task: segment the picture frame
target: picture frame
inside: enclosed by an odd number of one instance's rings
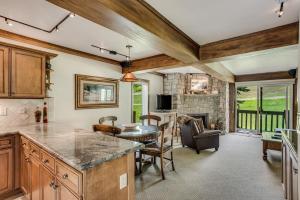
[[[85,75],[75,74],[75,109],[85,109],[108,108],[119,107],[119,79],[114,79],[101,77],[91,76]]]
[[[201,76],[203,77],[191,78],[190,81],[190,91],[197,93],[207,93],[208,89],[209,82],[209,78],[206,76]]]

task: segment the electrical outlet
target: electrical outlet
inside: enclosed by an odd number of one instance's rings
[[[7,116],[7,107],[1,106],[0,107],[0,116]]]
[[[120,176],[120,190],[126,187],[127,187],[127,173],[123,174]]]

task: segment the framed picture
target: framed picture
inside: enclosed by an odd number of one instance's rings
[[[114,79],[99,77],[75,74],[75,109],[98,108],[105,108],[118,107],[119,80]]]
[[[191,78],[190,87],[191,85],[190,90],[194,92],[205,92],[203,93],[207,92],[208,88],[208,77],[204,76],[203,77],[193,78]]]

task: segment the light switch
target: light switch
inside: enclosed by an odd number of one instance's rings
[[[7,116],[7,107],[1,106],[0,107],[0,116]]]
[[[120,176],[120,190],[126,187],[127,187],[127,173],[123,174]]]

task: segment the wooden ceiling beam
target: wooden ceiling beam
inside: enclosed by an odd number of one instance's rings
[[[277,48],[289,46],[298,44],[299,38],[299,22],[294,23],[285,25],[261,31],[249,34],[244,35],[229,39],[219,41],[200,46],[200,60],[203,62],[213,62],[231,59],[236,56],[240,56],[242,54],[246,54],[255,52],[268,50]]]
[[[72,12],[109,29],[119,33],[140,43],[150,47],[185,63],[191,63],[199,61],[199,45],[196,43],[185,34],[177,28],[159,13],[143,0],[96,0],[46,0],[56,5]]]
[[[118,61],[103,57],[84,52],[70,48],[50,43],[40,40],[25,36],[14,33],[0,29],[0,37],[24,43],[31,45],[48,49],[65,53],[90,59],[91,59],[107,63],[117,65],[121,65]]]
[[[240,82],[257,81],[270,80],[287,79],[292,79],[296,77],[291,76],[288,71],[279,71],[281,72],[277,72],[261,73],[255,74],[237,75],[235,77],[235,82]]]

